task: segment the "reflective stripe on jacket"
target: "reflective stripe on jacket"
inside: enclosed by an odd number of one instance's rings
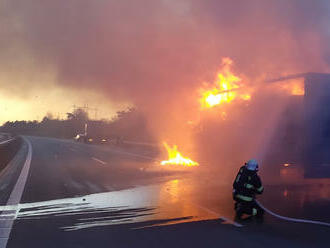
[[[262,194],[264,189],[261,182],[260,178],[255,171],[253,171],[247,170],[245,166],[242,166],[239,171],[237,175],[233,184],[234,192],[234,196],[244,201],[250,201],[254,199],[255,198],[255,194]]]

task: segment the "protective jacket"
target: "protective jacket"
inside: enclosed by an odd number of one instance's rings
[[[244,166],[242,166],[239,171],[237,175],[233,184],[233,194],[234,200],[238,200],[242,201],[249,202],[254,200],[256,194],[262,194],[264,188],[263,188],[261,180],[256,171],[253,171],[249,170]]]

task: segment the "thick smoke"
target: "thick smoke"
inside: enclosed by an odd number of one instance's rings
[[[29,1],[17,0],[0,0],[0,46],[2,53],[0,60],[2,75],[1,86],[15,92],[22,88],[41,87],[47,84],[38,75],[51,74],[58,85],[62,87],[93,89],[105,94],[112,100],[129,102],[135,105],[147,114],[150,126],[160,134],[161,139],[176,137],[185,131],[181,124],[191,119],[198,119],[196,112],[198,108],[198,89],[203,81],[209,81],[213,79],[222,57],[231,57],[235,62],[238,70],[253,82],[259,82],[266,78],[277,77],[281,75],[311,71],[326,72],[329,67],[329,33],[328,24],[330,20],[328,1],[292,0],[252,0],[228,1],[208,0],[142,0],[138,1],[84,0],[33,0]],[[17,86],[8,86],[8,78]],[[30,84],[26,85],[26,77]],[[25,79],[23,84],[21,78]]]
[[[124,1],[87,0],[47,1],[40,0],[26,1],[15,0],[1,1],[1,35],[2,65],[8,64],[17,65],[24,59],[30,61],[30,70],[47,70],[51,67],[56,71],[59,83],[76,87],[95,87],[107,92],[111,98],[128,98],[135,103],[144,103],[156,100],[167,101],[167,97],[179,95],[184,91],[194,89],[201,81],[213,75],[223,56],[232,57],[240,69],[246,74],[254,77],[304,71],[324,71],[327,67],[329,49],[327,47],[329,37],[327,24],[330,18],[328,14],[329,6],[327,1],[310,1],[306,0],[286,1],[282,0],[268,1],[160,0]]]

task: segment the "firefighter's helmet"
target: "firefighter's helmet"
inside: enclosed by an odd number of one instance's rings
[[[246,164],[246,168],[249,170],[254,171],[258,171],[259,168],[258,163],[255,159],[253,159],[249,160]]]

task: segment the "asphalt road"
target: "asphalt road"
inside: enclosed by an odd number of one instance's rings
[[[330,226],[321,225],[329,222],[330,193],[328,180],[302,180],[296,185],[285,183],[286,176],[295,177],[297,173],[293,168],[284,168],[280,174],[285,182],[280,184],[266,184],[265,194],[260,200],[266,208],[282,216],[323,223],[296,223],[294,219],[282,219],[266,213],[263,223],[253,221],[235,222],[230,185],[217,180],[217,176],[204,170],[195,169],[182,171],[170,170],[160,166],[153,152],[127,150],[120,148],[80,144],[70,141],[46,138],[26,137],[27,141],[11,163],[6,171],[0,175],[1,206],[0,225],[0,246],[5,247],[222,247],[329,247]]]

